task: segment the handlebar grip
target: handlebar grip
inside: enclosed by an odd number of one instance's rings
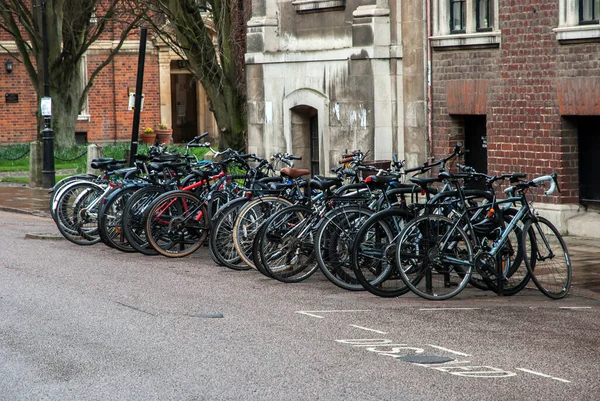
[[[207,132],[205,132],[200,135],[195,137],[194,139],[198,141],[204,138],[210,134]]]
[[[349,162],[351,162],[353,159],[353,157],[346,157],[344,158],[340,160],[339,159],[339,164],[343,164]]]
[[[291,160],[302,160],[302,157],[300,156],[289,155],[287,158]]]

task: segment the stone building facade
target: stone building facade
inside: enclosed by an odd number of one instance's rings
[[[537,198],[538,210],[547,215],[566,233],[600,236],[600,220],[597,213],[589,212],[600,204],[600,181],[596,178],[600,170],[600,56],[600,29],[597,2],[585,0],[479,0],[475,1],[453,0],[432,0],[432,98],[433,154],[442,155],[458,140],[464,140],[468,149],[467,162],[490,173],[525,172],[530,178],[552,172],[558,172],[561,194]]]
[[[359,149],[370,152],[374,160],[389,160],[394,151],[410,165],[422,164],[428,152],[425,64],[426,32],[424,2],[407,2],[380,0],[252,0],[252,18],[248,24],[246,64],[248,95],[248,137],[249,151],[261,154],[286,151],[303,156],[303,161],[296,164],[322,174],[337,166],[337,161],[345,149]]]
[[[169,47],[157,40],[151,39],[147,41],[144,75],[144,107],[141,114],[140,129],[146,126],[155,127],[162,122],[173,128],[174,142],[184,142],[203,132],[216,133],[216,125],[202,86],[194,80],[192,74],[185,68],[185,64]],[[135,92],[140,41],[133,38],[125,43],[111,63],[105,67],[95,80],[87,100],[87,105],[80,115],[76,127],[76,137],[79,142],[104,143],[131,140],[133,111],[128,108],[130,93]],[[0,112],[4,120],[0,134],[0,145],[35,141],[37,136],[36,115],[38,107],[36,94],[23,65],[9,53],[18,54],[16,46],[5,33],[0,33],[0,89],[4,98],[0,105]],[[118,33],[113,31],[107,34],[92,45],[86,54],[83,67],[87,78],[97,66],[106,59],[107,51],[115,46]],[[8,71],[7,65],[12,65],[12,70]]]

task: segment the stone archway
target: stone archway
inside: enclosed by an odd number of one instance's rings
[[[329,101],[325,95],[312,89],[299,89],[285,96],[283,101],[284,121],[284,138],[286,151],[303,156],[303,160],[295,165],[299,167],[308,168],[322,174],[330,169],[329,153],[328,128],[326,124]]]

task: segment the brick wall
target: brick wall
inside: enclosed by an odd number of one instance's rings
[[[558,25],[558,1],[526,0],[500,1],[499,22],[502,43],[498,49],[484,49],[462,48],[458,50],[434,50],[432,59],[433,105],[433,153],[437,156],[444,155],[462,134],[462,115],[452,116],[448,114],[448,82],[456,80],[487,80],[487,92],[486,101],[488,168],[489,173],[512,172],[524,172],[533,177],[555,171],[559,174],[562,195],[544,200],[548,202],[578,203],[578,162],[577,131],[573,121],[561,116],[558,103],[557,82],[561,77],[586,76],[600,76],[600,63],[597,56],[600,44],[585,44],[567,45],[559,44],[552,29]]]
[[[128,88],[135,90],[136,84],[138,53],[123,53],[116,56],[112,63],[105,67],[96,79],[88,97],[90,120],[77,122],[76,131],[85,131],[89,142],[123,140],[131,139],[133,112],[128,110]],[[36,94],[23,65],[15,61],[13,72],[9,74],[5,72],[4,65],[9,55],[0,53],[0,111],[4,121],[0,130],[0,144],[27,142],[35,140],[37,134],[36,113],[38,106]],[[143,91],[145,95],[144,108],[141,114],[140,127],[157,125],[160,121],[159,87],[158,76],[158,55],[150,51],[146,54]],[[87,57],[88,75],[107,57],[101,54],[97,55],[92,54]],[[18,104],[7,104],[4,98],[7,93],[18,93]]]

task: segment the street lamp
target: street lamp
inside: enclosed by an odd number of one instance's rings
[[[5,65],[5,69],[8,74],[12,73],[13,69],[13,63],[12,59],[9,58],[6,62]]]

